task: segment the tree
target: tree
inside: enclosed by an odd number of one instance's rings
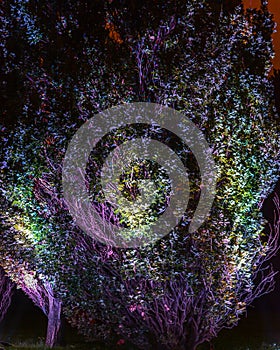
[[[2,193],[0,199],[1,203],[1,211],[0,215],[1,229],[0,249],[1,283],[2,290],[1,291],[1,316],[3,319],[10,304],[14,285],[19,288],[31,299],[34,304],[41,309],[48,319],[48,323],[46,335],[46,345],[52,347],[58,344],[60,339],[61,323],[61,301],[56,297],[52,286],[46,279],[42,280],[36,264],[36,259],[34,253],[35,246],[31,239],[31,232],[25,227],[27,222],[24,222],[24,216],[21,211],[10,208]]]
[[[11,303],[11,301],[13,293],[14,285],[11,281],[6,275],[3,269],[1,267],[0,272],[0,281],[1,285],[0,290],[0,322],[3,320]]]
[[[268,78],[270,66],[272,22],[265,3],[259,11],[251,10],[245,13],[240,6],[233,14],[225,13],[219,16],[212,11],[208,1],[167,2],[163,5],[156,2],[96,2],[92,4],[69,1],[67,6],[59,2],[57,15],[54,4],[36,6],[30,1],[13,3],[7,10],[12,18],[19,18],[20,38],[23,50],[15,64],[26,90],[21,116],[14,130],[6,136],[1,175],[4,199],[19,213],[18,217],[9,215],[4,220],[12,220],[14,230],[19,232],[18,222],[28,231],[32,242],[26,243],[26,249],[32,248],[32,254],[23,256],[32,271],[39,273],[42,284],[50,283],[62,302],[67,319],[90,339],[100,338],[114,344],[119,337],[135,343],[139,348],[182,349],[195,349],[201,342],[211,340],[222,328],[235,326],[247,307],[255,298],[271,289],[274,272],[262,264],[275,252],[279,233],[277,221],[274,230],[267,238],[263,236],[264,221],[260,211],[262,202],[272,190],[279,174],[279,129],[274,121],[275,112],[272,97],[272,85]],[[173,107],[195,123],[203,132],[212,149],[218,169],[218,180],[216,196],[209,219],[193,235],[187,232],[188,220],[184,221],[156,244],[135,249],[126,249],[103,245],[82,233],[71,217],[62,195],[61,176],[63,158],[70,138],[82,123],[95,113],[113,105],[134,101],[150,101]],[[199,196],[201,183],[195,161],[189,159],[190,178],[194,180],[188,211],[188,218],[192,216]],[[124,132],[119,136],[113,135],[106,147],[111,149],[128,135]],[[180,143],[175,148],[178,156],[188,153]],[[20,267],[15,257],[18,252],[18,245],[10,257]],[[133,178],[128,186],[133,189],[139,178]],[[95,192],[94,181],[88,177],[88,184]],[[7,55],[5,69],[12,64]],[[131,130],[130,138],[139,130]],[[90,166],[94,166],[94,158],[90,158]],[[100,205],[108,209],[107,202]],[[4,238],[3,244],[10,245]]]

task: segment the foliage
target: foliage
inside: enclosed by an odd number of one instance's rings
[[[23,276],[35,275],[34,283],[45,285],[49,283],[63,302],[65,314],[70,322],[90,339],[104,339],[115,346],[120,338],[133,342],[140,348],[193,349],[199,344],[215,337],[222,328],[234,326],[254,298],[272,289],[273,272],[262,265],[276,251],[277,221],[269,237],[264,237],[264,222],[260,210],[263,201],[272,190],[279,173],[279,129],[274,121],[275,113],[272,97],[272,85],[267,76],[270,70],[272,21],[266,7],[245,13],[239,6],[233,14],[225,13],[219,17],[212,11],[208,1],[168,1],[163,4],[145,1],[136,5],[125,1],[59,2],[56,9],[54,2],[14,1],[4,3],[3,10],[7,19],[0,34],[3,40],[4,76],[16,73],[22,86],[20,114],[14,129],[4,126],[1,172],[2,220],[5,225],[1,241],[1,264],[19,286]],[[61,180],[62,161],[70,138],[82,123],[94,114],[111,106],[132,101],[157,102],[177,109],[201,129],[212,148],[218,171],[217,193],[210,217],[197,232],[189,235],[187,220],[154,245],[136,249],[117,249],[94,241],[75,226],[62,195]],[[196,162],[190,157],[188,165],[194,183],[188,209],[188,219],[194,213],[201,186]],[[182,145],[177,146],[177,155],[188,153]],[[123,135],[112,138],[112,143],[122,142]],[[187,128],[182,119],[182,129]]]

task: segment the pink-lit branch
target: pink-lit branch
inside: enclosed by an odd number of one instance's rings
[[[11,303],[12,295],[13,297],[14,288],[15,284],[9,279],[5,273],[1,266],[0,269],[0,322],[3,320]]]

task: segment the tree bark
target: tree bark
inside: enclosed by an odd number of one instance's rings
[[[57,300],[57,299],[50,295],[49,296],[49,305],[48,322],[47,331],[46,342],[45,342],[48,347],[52,348],[57,345],[58,345],[60,337],[61,329],[61,301]]]
[[[14,284],[6,275],[2,267],[0,267],[0,322],[3,320],[11,303],[11,299],[14,292]]]

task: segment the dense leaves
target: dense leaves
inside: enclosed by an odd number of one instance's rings
[[[50,294],[63,302],[64,312],[70,322],[89,339],[101,339],[115,345],[119,337],[135,343],[139,348],[192,349],[204,341],[211,340],[222,328],[234,326],[253,299],[272,288],[273,271],[262,269],[262,264],[272,255],[276,244],[272,234],[264,238],[264,220],[260,212],[261,204],[272,190],[279,174],[279,129],[276,124],[272,85],[268,78],[272,58],[271,39],[273,23],[265,5],[259,10],[244,11],[240,6],[231,14],[225,9],[219,17],[207,1],[148,2],[120,1],[66,1],[45,2],[13,0],[2,4],[3,23],[1,27],[3,88],[7,96],[3,113],[18,116],[12,127],[6,120],[3,125],[1,164],[1,219],[4,225],[1,237],[1,264],[13,280],[23,289],[32,286],[39,294],[33,292],[35,304]],[[189,220],[196,207],[202,184],[195,161],[183,145],[177,144],[177,154],[185,156],[193,184],[186,218],[168,235],[153,245],[135,249],[119,249],[93,241],[78,228],[70,215],[62,193],[61,177],[63,157],[71,137],[83,123],[94,114],[114,105],[135,101],[157,102],[177,109],[201,129],[212,149],[218,172],[217,192],[209,219],[193,234],[188,233]],[[136,181],[133,177],[128,187],[122,189],[127,196],[133,196]],[[124,131],[121,136],[109,138],[108,148],[121,141],[126,135]],[[166,186],[166,175],[162,173],[157,184],[161,190]],[[93,156],[89,162],[89,169],[95,169]],[[128,179],[131,172],[128,168],[122,179]],[[187,130],[186,123],[182,120],[182,130]],[[94,193],[94,182],[89,182]],[[126,212],[126,224],[130,217]],[[47,300],[42,309],[49,306]]]

